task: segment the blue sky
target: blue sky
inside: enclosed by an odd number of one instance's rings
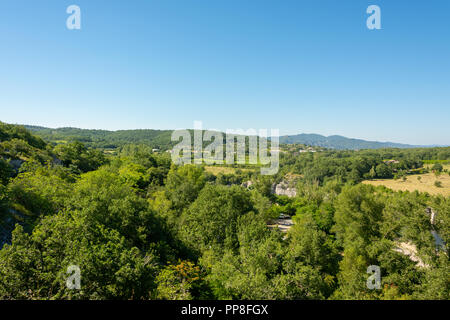
[[[194,119],[202,121],[204,128],[226,129],[279,128],[281,134],[307,133],[336,134],[357,138],[418,144],[450,144],[450,1],[397,1],[245,0],[148,0],[144,1],[56,0],[37,1],[1,0],[0,5],[0,120],[5,122],[31,124],[53,127],[71,126],[83,128],[115,129],[149,128],[163,129],[192,128]],[[81,9],[81,30],[67,30],[66,25],[66,7],[76,3]],[[366,26],[366,9],[371,3],[381,7],[381,30],[368,30]]]

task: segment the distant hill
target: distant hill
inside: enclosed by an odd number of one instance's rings
[[[25,125],[23,126],[45,140],[54,143],[58,143],[76,140],[81,142],[89,147],[109,149],[110,147],[112,149],[123,146],[130,143],[137,144],[145,144],[155,148],[164,149],[169,149],[178,142],[171,142],[172,130],[156,130],[148,129],[126,130],[111,131],[105,130],[83,129],[68,127],[54,129],[36,126]]]
[[[25,127],[45,140],[54,143],[58,143],[75,140],[82,142],[90,147],[101,148],[116,148],[130,143],[145,144],[163,150],[171,149],[178,142],[172,142],[171,139],[172,130],[158,130],[148,129],[111,131],[103,130],[81,129],[68,127],[55,129],[42,127],[25,125]],[[360,139],[353,139],[337,135],[327,136],[316,134],[306,134],[302,133],[297,135],[286,135],[280,137],[280,143],[289,144],[301,144],[341,150],[346,149],[350,149],[354,150],[359,149],[397,148],[433,147],[431,146],[422,146],[388,142],[368,141]]]
[[[144,129],[111,131],[105,130],[83,129],[68,127],[59,128],[55,129],[37,126],[24,125],[24,127],[43,139],[48,142],[55,144],[73,141],[79,141],[89,147],[105,149],[113,149],[122,147],[127,144],[143,144],[163,151],[172,149],[180,141],[171,141],[171,137],[173,130],[164,130]],[[192,129],[189,130],[192,135]]]
[[[280,139],[280,143],[291,144],[303,144],[307,145],[324,147],[334,149],[366,149],[389,148],[409,148],[424,147],[422,146],[411,145],[398,143],[388,142],[368,141],[360,139],[354,139],[341,136],[337,135],[327,136],[316,134],[306,134],[302,133],[304,134],[281,136]]]

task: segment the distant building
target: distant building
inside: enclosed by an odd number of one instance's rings
[[[302,148],[300,149],[299,150],[300,153],[311,152],[316,152],[316,150],[314,148],[310,147],[309,147],[305,149]]]

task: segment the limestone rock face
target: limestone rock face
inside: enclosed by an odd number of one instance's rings
[[[290,197],[295,197],[297,193],[295,188],[291,187],[288,182],[283,180],[278,184],[274,184],[272,187],[272,193],[276,194],[277,195],[284,195]]]
[[[413,243],[409,242],[398,242],[394,243],[396,244],[395,248],[393,248],[393,250],[402,254],[408,256],[411,261],[416,262],[416,266],[419,267],[423,268],[427,268],[431,267],[428,264],[424,263],[422,259],[418,256],[418,252],[416,247]]]

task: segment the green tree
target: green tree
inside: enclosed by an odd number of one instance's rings
[[[371,169],[369,172],[369,177],[372,179],[376,178],[377,174],[375,170],[375,168],[373,165]]]
[[[60,214],[47,217],[33,230],[32,235],[27,235],[19,225],[14,232],[11,246],[6,244],[0,252],[0,298],[5,299],[113,299],[147,298],[154,287],[153,279],[156,275],[156,264],[157,258],[151,252],[145,253],[135,247],[131,247],[128,241],[116,231],[97,224],[93,225],[88,223],[79,215]],[[66,272],[69,265],[78,265],[81,271],[81,290],[72,290],[67,287],[65,282],[68,276]]]
[[[443,167],[441,163],[438,162],[436,163],[432,166],[431,170],[435,172],[439,172],[439,173],[443,171]]]
[[[200,193],[198,197],[189,208],[183,213],[180,225],[184,241],[190,245],[195,250],[203,251],[211,246],[219,251],[224,248],[233,250],[237,248],[237,222],[239,217],[249,212],[254,210],[250,195],[250,193],[241,187],[235,186],[229,187],[217,185],[207,185]]]
[[[58,145],[53,149],[59,159],[61,160],[64,165],[72,169],[73,173],[84,173],[90,171],[95,170],[102,165],[106,163],[106,159],[102,152],[98,150],[86,148],[81,142],[76,141],[68,144],[62,144]]]
[[[393,174],[392,175],[392,170],[389,166],[384,163],[380,163],[382,164],[377,165],[375,170],[378,178],[392,178]]]
[[[169,265],[160,271],[155,281],[157,285],[156,294],[156,299],[173,300],[190,300],[196,298],[204,298],[208,297],[209,292],[203,280],[200,268],[189,261],[179,261],[177,265]]]
[[[4,185],[8,183],[9,178],[13,176],[14,172],[11,166],[2,158],[0,158],[0,183]]]
[[[379,229],[381,218],[382,220],[383,201],[374,194],[374,188],[369,185],[360,184],[352,187],[345,187],[337,199],[335,205],[336,211],[334,216],[336,223],[332,229],[336,234],[338,242],[344,247],[356,245],[362,247],[370,243],[371,239],[380,237]]]
[[[166,187],[168,198],[171,200],[174,207],[179,210],[185,208],[196,199],[199,193],[205,185],[205,178],[201,167],[193,165],[177,166],[173,165],[168,174],[166,183]]]

